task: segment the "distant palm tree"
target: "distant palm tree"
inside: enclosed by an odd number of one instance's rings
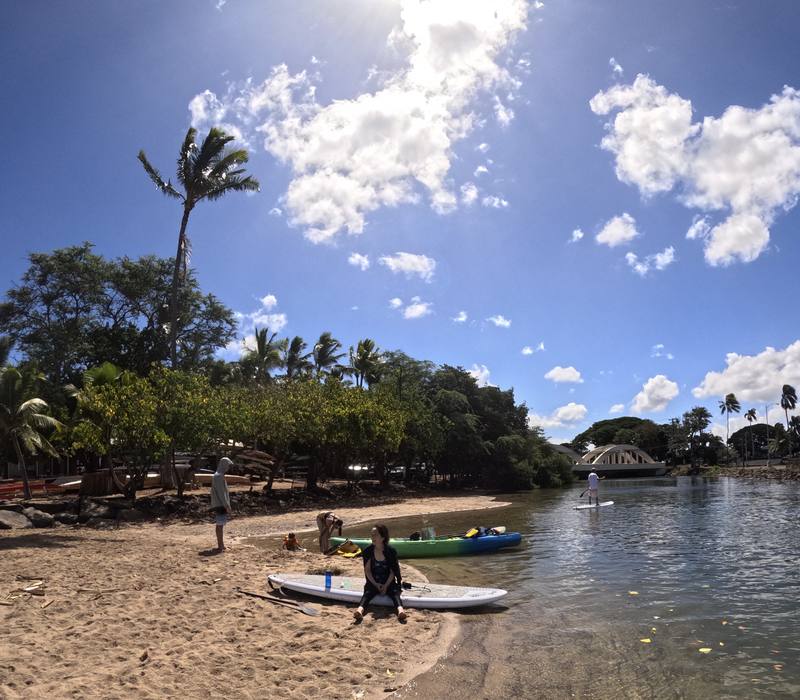
[[[26,499],[31,499],[31,494],[25,461],[25,452],[36,456],[40,451],[54,456],[58,453],[43,434],[62,427],[60,422],[45,413],[49,406],[44,400],[35,396],[38,384],[44,376],[26,369],[22,371],[14,367],[5,367],[0,372],[0,440],[11,444],[15,450],[18,466],[22,473],[24,495]]]
[[[334,338],[330,332],[326,331],[321,334],[313,349],[313,358],[316,377],[320,378],[324,373],[337,374],[341,373],[338,366],[339,361],[346,353],[338,353],[342,346],[341,342]]]
[[[284,354],[283,361],[286,371],[286,378],[290,380],[309,374],[313,366],[309,358],[311,358],[313,353],[309,352],[305,352],[307,345],[301,336],[295,336],[285,349]]]
[[[782,386],[782,393],[780,401],[780,405],[784,409],[785,413],[787,430],[789,426],[789,422],[788,411],[795,409],[797,402],[797,393],[793,386],[787,384]],[[793,441],[790,432],[789,441],[789,451],[792,452]]]
[[[748,431],[750,435],[751,447],[751,458],[754,458],[755,456],[754,444],[752,432],[752,423],[757,420],[757,414],[756,409],[752,408],[746,412],[744,416],[748,423]],[[745,460],[746,462],[746,455]],[[745,444],[746,447],[746,441]]]
[[[725,396],[724,400],[720,400],[718,404],[722,414],[726,416],[726,451],[729,461],[729,418],[731,413],[739,413],[741,409],[740,404],[733,393],[730,393]]]
[[[351,346],[349,351],[350,365],[352,373],[355,377],[357,387],[363,388],[365,380],[368,386],[379,380],[382,360],[382,354],[375,344],[374,340],[367,338],[359,341],[355,350]]]
[[[255,332],[256,347],[248,351],[242,361],[247,365],[252,366],[256,382],[260,384],[267,382],[271,379],[269,372],[272,368],[280,367],[283,363],[282,350],[285,345],[285,341],[276,341],[277,333],[269,334],[268,328],[260,329],[256,327]]]
[[[164,180],[159,171],[151,165],[142,149],[137,156],[149,177],[164,195],[182,201],[183,209],[173,273],[170,304],[170,354],[173,368],[177,367],[178,303],[180,287],[186,278],[191,247],[187,231],[189,217],[196,204],[205,199],[210,201],[218,199],[230,192],[259,191],[259,182],[251,176],[244,176],[245,170],[239,166],[249,161],[246,149],[226,150],[226,145],[235,139],[218,128],[211,128],[200,147],[195,144],[196,130],[190,127],[181,147],[177,163],[177,178],[184,191],[178,191],[169,180]]]

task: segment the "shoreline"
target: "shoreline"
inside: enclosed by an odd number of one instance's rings
[[[261,548],[241,541],[243,537],[268,537],[315,528],[316,510],[232,519],[225,539],[233,545],[223,556],[206,556],[213,541],[213,523],[145,523],[115,529],[63,528],[0,531],[0,598],[11,603],[0,607],[0,623],[8,630],[7,643],[0,651],[0,695],[11,698],[51,696],[124,698],[132,696],[158,698],[174,694],[216,696],[221,694],[220,675],[225,678],[225,694],[243,698],[290,694],[297,697],[378,698],[403,688],[450,653],[462,627],[458,615],[414,609],[407,625],[399,626],[390,612],[376,607],[358,627],[350,622],[350,609],[335,602],[303,599],[321,612],[315,618],[237,594],[235,588],[263,592],[266,575],[275,571],[307,571],[321,566],[322,555]],[[374,520],[501,507],[506,504],[488,496],[409,498],[407,502],[336,510],[348,525]],[[44,579],[42,597],[12,592],[27,584],[16,576]],[[361,575],[361,562],[337,558],[336,563],[346,574]],[[414,578],[427,579],[414,567],[404,564]]]

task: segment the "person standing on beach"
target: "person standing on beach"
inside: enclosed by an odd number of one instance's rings
[[[316,523],[320,533],[319,538],[319,542],[320,552],[324,554],[329,552],[330,544],[329,540],[335,529],[338,529],[338,534],[341,538],[342,532],[343,521],[336,516],[334,512],[323,512],[316,515]]]
[[[360,622],[363,618],[367,606],[376,595],[388,595],[392,601],[399,621],[404,622],[407,618],[407,614],[404,610],[400,596],[402,580],[396,550],[389,545],[389,535],[388,528],[384,525],[376,525],[371,532],[372,544],[366,547],[362,553],[366,581],[363,594],[358,606],[353,615],[356,622]]]
[[[230,496],[225,476],[226,473],[233,463],[229,458],[224,457],[219,460],[216,471],[212,476],[211,493],[211,501],[210,505],[215,514],[215,529],[217,541],[217,552],[220,553],[224,552],[226,548],[224,544],[224,527],[228,520],[231,512]]]
[[[590,506],[592,503],[592,497],[595,497],[595,505],[599,507],[599,482],[600,478],[596,472],[593,469],[588,476],[588,482],[589,504]]]

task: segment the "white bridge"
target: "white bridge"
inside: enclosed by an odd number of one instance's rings
[[[573,472],[577,474],[587,474],[593,470],[601,474],[611,474],[621,476],[628,474],[645,474],[659,476],[665,474],[667,470],[665,462],[656,462],[644,450],[634,445],[625,444],[621,445],[605,445],[594,448],[582,456],[571,450],[558,446],[554,446],[558,451],[572,458],[574,463]]]

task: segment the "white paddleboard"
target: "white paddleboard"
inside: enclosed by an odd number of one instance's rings
[[[579,510],[590,509],[594,509],[600,507],[610,506],[614,504],[614,501],[606,501],[600,503],[597,505],[593,504],[589,505],[587,504],[576,506],[575,505],[574,509]]]
[[[507,591],[501,589],[453,586],[439,584],[411,582],[412,588],[402,590],[401,597],[404,607],[413,608],[442,609],[463,608],[484,605],[498,600],[506,595]],[[324,588],[324,575],[292,574],[271,574],[268,578],[273,585],[311,596],[349,603],[357,604],[363,595],[364,577],[333,576],[331,589]],[[392,600],[388,596],[380,595],[373,599],[373,603],[384,606],[393,606]]]

